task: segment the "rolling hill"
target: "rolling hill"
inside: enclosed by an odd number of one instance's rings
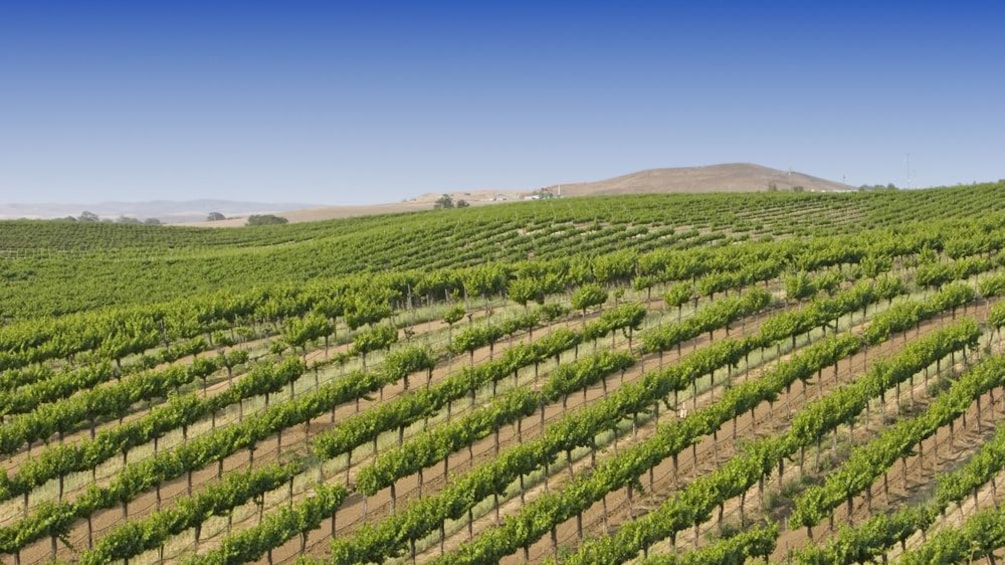
[[[753,164],[721,164],[708,166],[650,169],[599,181],[555,184],[544,188],[555,194],[561,193],[562,197],[656,193],[765,192],[772,185],[781,191],[792,191],[796,186],[810,192],[841,192],[854,191],[855,187],[797,172],[780,170]],[[429,210],[442,193],[427,193],[403,202],[372,205],[348,206],[327,206],[286,212],[279,214],[293,222],[313,221],[338,218]],[[475,206],[494,204],[529,197],[534,190],[513,191],[480,189],[479,190],[447,192],[455,201],[464,200]],[[212,223],[216,227],[233,227],[243,225],[243,217]]]
[[[793,171],[783,171],[754,164],[740,163],[693,167],[650,169],[599,181],[556,185],[547,188],[557,193],[560,185],[562,196],[578,196],[658,193],[756,192],[768,190],[771,185],[782,191],[792,191],[796,186],[811,192],[840,192],[856,190],[851,186]]]

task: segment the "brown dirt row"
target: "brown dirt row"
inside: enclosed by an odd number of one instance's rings
[[[1001,507],[1005,494],[998,492],[1005,480],[1005,470],[977,490],[977,496],[968,496],[957,504],[947,507],[943,515],[937,518],[935,522],[924,534],[916,533],[907,540],[906,545],[908,549],[916,548],[935,533],[943,529],[961,526],[968,519],[977,512],[992,507]],[[902,547],[897,543],[886,554],[887,559],[894,560],[902,554]],[[963,449],[954,449],[948,459],[955,460],[962,457],[958,454]],[[974,441],[971,435],[974,428],[969,428],[964,448]],[[991,436],[986,428],[978,441],[986,439]]]
[[[365,521],[372,521],[387,515],[390,510],[390,488],[364,501],[363,495],[355,494],[338,510],[336,531],[339,536],[348,535]],[[472,445],[470,449],[452,454],[448,459],[448,476],[463,472],[495,456],[497,452],[495,436],[492,435]],[[499,436],[499,451],[519,441],[524,441],[539,435],[541,428],[540,412],[527,418],[518,426],[514,425],[502,430]],[[563,416],[565,412],[577,409],[603,396],[604,385],[598,384],[584,391],[585,396],[577,393],[570,396],[564,409],[560,401],[545,408],[545,423]],[[444,467],[439,463],[423,471],[423,493],[428,495],[437,491],[445,484]],[[400,509],[410,499],[419,495],[418,475],[402,478],[397,483],[397,504]],[[613,392],[620,384],[636,379],[638,374],[626,372],[624,376],[611,377],[607,383],[608,393]],[[709,337],[705,334],[684,346],[681,350],[686,353],[707,343]],[[327,540],[331,530],[330,522],[312,533],[312,537]],[[755,331],[761,321],[767,314],[757,315],[757,320],[741,324],[740,332],[745,325],[749,332]],[[372,455],[368,455],[361,463],[353,463],[353,472],[372,461]],[[583,344],[579,355],[585,356],[592,352],[590,344]],[[664,363],[671,363],[676,357],[676,353],[666,353],[664,357]],[[620,337],[616,349],[627,349],[627,341]],[[299,552],[299,540],[286,544],[295,552]],[[658,361],[658,355],[648,356],[646,362],[651,366]],[[286,555],[286,548],[277,548],[273,556]],[[466,408],[454,409],[454,417],[462,416]],[[641,367],[631,369],[641,374]],[[343,470],[336,477],[345,475]],[[313,545],[323,545],[318,541]],[[457,403],[464,405],[466,400]]]
[[[101,431],[145,416],[151,408],[161,403],[159,398],[155,403],[137,403],[134,410],[122,418],[121,422],[117,420],[99,423],[95,428],[96,433]],[[232,384],[232,380],[225,377],[226,370],[217,373],[209,379],[208,386],[204,388],[196,386],[192,390],[204,396],[211,396],[224,392]],[[231,347],[219,347],[198,355],[208,355],[240,349],[244,349],[250,352],[266,346],[282,336],[273,336],[241,343]],[[5,458],[2,463],[9,473],[14,473],[23,459],[33,456],[32,449],[38,449],[37,445],[23,447],[20,451]],[[323,346],[310,350],[306,356],[300,355],[308,362],[347,351],[351,347],[351,343],[330,346],[326,355]],[[418,339],[442,329],[446,324],[440,320],[431,320],[426,322],[420,322],[407,328],[417,332],[414,337]],[[72,444],[86,440],[91,432],[88,428],[64,436],[63,444]],[[162,370],[170,366],[185,365],[191,364],[197,356],[190,355],[173,362],[159,365],[152,370]],[[98,389],[116,384],[114,380],[99,384]],[[473,319],[483,317],[486,313],[479,310]],[[269,355],[265,353],[251,359],[257,360]],[[426,328],[421,333],[415,330],[421,327]],[[50,443],[58,440],[50,437]],[[236,374],[233,379],[240,378]]]
[[[958,419],[953,426],[946,426],[920,444],[917,453],[892,465],[885,478],[881,477],[866,491],[853,498],[850,517],[845,504],[834,510],[832,518],[813,528],[814,540],[809,540],[805,528],[794,528],[782,533],[776,552],[780,559],[790,550],[795,550],[810,543],[823,543],[844,524],[858,524],[877,512],[891,511],[923,500],[939,473],[955,467],[975,452],[996,423],[1005,420],[1003,389],[982,396],[982,433],[978,433],[976,423],[976,400],[965,415]],[[855,427],[855,445],[864,443],[888,424],[889,416],[874,414],[870,426]],[[924,382],[916,384],[916,399],[924,394]],[[926,400],[916,400],[918,410],[929,404]],[[957,366],[956,371],[961,371],[963,366]],[[991,401],[993,395],[995,399],[994,406]]]
[[[157,503],[148,501],[145,505],[140,500],[130,504],[131,507],[138,508],[141,514],[150,509],[157,507]],[[172,494],[171,485],[168,485],[161,489],[161,505],[177,495],[177,491]],[[224,467],[225,470],[240,468],[241,463],[233,461],[241,458],[240,454],[236,454],[225,461]],[[100,535],[100,533],[112,527],[110,524],[102,524],[100,519],[92,531],[90,535]],[[259,453],[256,462],[260,462],[264,459],[268,460],[270,454],[265,454]],[[288,445],[290,443],[299,443],[295,438],[293,442],[287,436],[284,443]],[[121,511],[112,512],[106,510],[103,514],[107,515],[116,514],[121,515]],[[195,473],[195,484],[200,483],[200,473]],[[205,473],[207,480],[213,477],[213,472]],[[85,536],[77,536],[86,542],[87,537]],[[134,514],[134,510],[129,510],[130,517]],[[179,480],[171,484],[179,484],[183,481]],[[289,432],[283,435],[289,436]]]
[[[881,505],[880,500],[886,500],[882,479],[872,485],[867,494],[863,493],[853,500],[853,522],[864,520],[872,514],[870,507],[878,508],[915,501],[921,491],[931,486],[931,480],[942,468],[937,461],[950,463],[970,453],[979,446],[976,442],[966,446],[972,449],[957,449],[953,457],[943,457],[943,443],[950,443],[946,436],[949,432],[947,426],[934,438],[926,440],[919,454],[906,459],[906,467],[896,463],[887,476],[890,499]],[[902,387],[899,407],[896,393],[887,394],[885,408],[865,413],[853,429],[855,436],[853,441],[847,437],[848,429],[843,433],[844,439],[838,441],[834,435],[828,447],[825,441],[820,450],[829,453],[822,458],[836,465],[850,450],[849,442],[857,444],[865,443],[876,433],[888,425],[891,420],[901,413],[904,406],[908,406],[908,412],[918,412],[927,402],[928,378],[916,378],[913,388]],[[774,495],[779,497],[782,484],[797,485],[804,472],[810,481],[819,481],[824,472],[815,468],[809,471],[799,468],[798,463],[786,467],[785,477],[773,479]],[[775,559],[784,559],[787,552],[809,542],[804,528],[793,531],[783,531],[777,547]],[[822,536],[830,535],[842,524],[843,506],[835,510],[835,528],[831,529],[828,523],[814,527],[814,537],[819,542]],[[984,435],[989,434],[990,393],[984,397]],[[738,522],[737,500],[726,504],[728,518],[732,507],[734,522]],[[961,420],[976,417],[976,401]],[[806,467],[813,467],[812,459],[818,460],[818,455],[807,456]],[[783,519],[790,509],[783,509],[783,515],[769,518],[776,521]],[[706,524],[709,533],[717,528],[717,523]],[[958,373],[965,369],[959,362],[953,370]],[[935,459],[936,454],[939,458],[934,465],[925,463],[928,459]],[[909,331],[901,336],[904,341],[915,332]],[[986,312],[987,304],[980,309],[981,316]],[[808,449],[808,454],[816,450]],[[927,447],[931,443],[931,452]]]
[[[386,514],[390,507],[389,488],[364,503],[362,495],[353,495],[338,512],[337,535],[346,535],[365,520],[369,521]],[[448,460],[450,474],[461,472],[496,454],[494,435],[473,446],[471,450],[453,454]],[[499,449],[503,449],[515,441],[519,441],[518,436],[527,439],[540,427],[540,414],[526,419],[527,424],[521,424],[519,435],[515,431],[516,425],[501,433]],[[418,495],[418,475],[399,480],[397,496],[399,507],[409,498]],[[424,474],[423,490],[427,494],[440,488],[444,484],[443,467],[437,464]],[[756,315],[755,320],[741,322],[739,330],[733,330],[733,336],[738,331],[755,331],[759,324],[769,313]],[[551,421],[564,414],[559,402],[545,410],[545,421]],[[587,400],[591,401],[603,395],[603,386],[598,384],[586,391]],[[569,398],[566,409],[570,410],[583,406],[582,395],[575,394]],[[707,341],[707,333],[681,349],[684,353],[697,348]],[[372,455],[368,455],[361,463],[357,463],[355,454],[353,471],[370,462]],[[618,335],[620,343],[616,348],[623,349],[627,347],[627,341]],[[664,363],[672,362],[676,354],[664,354]],[[587,355],[593,349],[585,343],[580,354]],[[646,362],[650,364],[658,362],[658,355],[652,355]],[[467,410],[454,408],[454,418],[461,415]],[[627,376],[619,379],[617,383],[626,382],[633,377]],[[326,528],[330,536],[330,524],[322,524],[322,531]],[[274,555],[284,554],[284,550],[278,548]],[[210,547],[214,544],[210,542],[199,547]],[[343,476],[344,470],[336,473],[336,477]],[[299,540],[293,550],[299,552]],[[609,392],[617,385],[611,384],[608,388]],[[349,522],[344,521],[343,516],[349,516]],[[320,535],[316,529],[314,536]],[[406,491],[399,490],[404,486]],[[292,541],[288,545],[294,545]]]
[[[243,409],[234,404],[225,412],[192,426],[189,432],[189,439],[193,439],[205,432],[228,423],[241,421],[241,414],[248,415],[251,411],[246,409],[251,402],[249,398]],[[72,479],[68,480],[64,496],[71,497],[93,482],[104,484],[111,480],[121,465],[121,460],[112,460],[102,465],[102,471],[72,487]],[[183,441],[180,431],[159,440],[159,449],[167,449]],[[206,392],[200,393],[209,396],[222,393],[231,383],[225,379],[207,388]],[[381,393],[385,399],[393,398],[403,390],[403,382],[386,386]],[[444,377],[444,371],[453,371],[458,365],[454,359],[445,361],[444,368],[434,371],[434,381]],[[83,430],[66,437],[65,443],[83,442],[89,435],[89,431]],[[148,407],[124,417],[123,422],[130,422],[145,416],[149,410]],[[285,389],[272,395],[274,403],[289,398],[289,391]],[[5,518],[0,521],[1,525],[21,515],[19,512],[5,512]],[[535,339],[548,334],[556,326],[535,330]],[[488,357],[488,347],[475,353],[476,362]],[[298,381],[302,387],[314,378],[309,372]],[[496,347],[499,353],[516,341],[508,340]],[[98,430],[119,425],[116,420],[99,426]],[[142,453],[142,448],[137,448],[131,455],[131,460],[136,460],[137,454]],[[419,380],[425,382],[425,375],[412,377],[413,383]],[[580,322],[574,320],[563,323],[573,327]],[[430,327],[436,326],[442,322],[428,322]],[[323,350],[311,352],[315,355],[323,355]],[[525,336],[517,334],[513,339],[521,339]],[[314,421],[320,425],[322,417]],[[16,505],[21,508],[21,501]]]
[[[655,429],[655,422],[651,422],[639,427],[636,438],[632,438],[631,436],[623,437],[615,444],[616,449],[621,449],[621,447],[639,441],[652,434]],[[703,406],[713,401],[716,393],[727,380],[721,377],[717,379],[717,389],[702,394],[699,404]],[[492,515],[481,519],[477,522],[474,529],[478,531],[494,524],[495,519],[494,515]],[[689,454],[685,453],[680,457],[681,463],[681,467],[679,477],[681,480],[686,479],[686,471],[683,460],[689,458]],[[519,508],[519,500],[515,500],[507,503],[508,512]],[[577,468],[588,467],[588,461],[578,461],[572,466]],[[601,502],[594,506],[600,507],[597,511],[597,515],[601,517],[594,520],[597,522],[602,519],[602,510],[603,503]],[[695,451],[697,453],[703,453],[710,450],[700,444]],[[597,457],[601,457],[611,452],[615,449],[609,446]],[[461,540],[453,539],[448,544],[448,551],[451,546],[456,546]],[[564,479],[560,476],[563,472],[560,470],[556,472],[556,480],[564,482]],[[589,512],[584,515],[584,524],[590,520],[590,514]],[[765,368],[754,369],[751,373],[760,374]],[[724,433],[720,440],[725,439],[730,432],[724,429]],[[690,402],[685,401],[684,405],[690,405],[692,410],[694,407],[694,402]],[[431,549],[430,553],[438,553],[438,547]],[[774,365],[775,361],[771,361],[765,367]],[[545,543],[549,546],[547,551],[550,551],[550,541],[540,543]],[[734,376],[734,380],[740,379],[739,374]],[[744,427],[738,425],[737,433],[741,432],[740,427]],[[710,442],[712,438],[704,438]],[[667,465],[672,465],[668,460]],[[712,448],[711,451],[713,451],[718,448]],[[537,489],[543,490],[542,486]],[[567,469],[564,473],[568,475]],[[609,506],[608,511],[612,510]],[[461,534],[466,533],[462,530]],[[670,415],[671,418],[676,415]],[[572,534],[575,535],[575,529]],[[608,498],[610,501],[611,494]],[[685,397],[689,396],[689,392]],[[430,556],[423,556],[428,558]]]
[[[885,409],[873,409],[860,417],[860,421],[854,427],[855,439],[853,443],[865,443],[872,436],[887,425],[900,411],[895,394],[888,394]],[[894,503],[913,495],[929,481],[917,479],[914,472],[914,458],[907,458],[906,474],[909,478],[908,487],[904,488],[900,474],[895,475],[894,468],[888,475],[887,485]],[[769,497],[780,497],[783,483],[790,486],[799,484],[803,474],[806,473],[806,480],[819,481],[824,471],[814,468],[808,471],[799,467],[798,462],[787,466],[784,478],[773,477],[769,483]],[[883,495],[883,488],[881,479],[871,487],[869,496],[862,494],[854,500],[855,521],[864,520],[870,515],[869,500],[874,508],[883,506],[878,502]],[[920,410],[927,402],[927,379],[917,377],[913,389],[903,389],[901,395],[901,405],[910,405],[910,411]],[[804,528],[792,532],[782,531],[774,559],[783,561],[787,553],[808,542]],[[848,452],[850,439],[846,438],[825,443],[821,447],[821,452],[829,452],[822,458],[834,464]],[[739,501],[734,499],[726,503],[724,515],[728,524],[731,519],[734,526],[740,522]],[[832,534],[826,523],[814,528],[814,537],[819,542],[821,537]],[[718,522],[714,518],[701,527],[708,535],[718,530]],[[818,459],[812,448],[807,450],[806,467],[813,467]],[[748,508],[746,514],[748,524],[751,517],[764,517],[757,504],[752,514]],[[681,539],[697,544],[703,545],[706,540],[687,535]],[[782,515],[771,515],[769,519],[779,521],[792,509],[783,505]],[[756,488],[747,492],[747,502],[756,497]],[[835,517],[843,516],[844,506],[835,511]],[[916,333],[910,330],[901,338],[906,341],[907,335]],[[835,449],[841,455],[835,461]],[[927,450],[922,450],[925,456],[932,456]],[[786,492],[785,498],[792,497],[792,492]],[[958,365],[955,370],[962,371],[962,365]],[[836,527],[840,526],[841,520],[836,520]],[[667,550],[661,543],[660,549]],[[985,405],[985,410],[989,410],[989,405]],[[988,432],[986,424],[983,431]]]
[[[652,302],[656,302],[658,301],[654,301]]]
[[[660,503],[673,489],[672,462],[668,460],[654,470],[654,474],[661,477],[650,490],[650,505],[647,509],[645,504],[636,501],[635,514],[646,512]],[[704,473],[715,469],[731,453],[721,441],[717,444],[706,436],[696,448],[699,472]],[[627,492],[623,490],[607,496],[608,527],[616,527],[620,520],[627,519]],[[901,348],[903,344],[891,339],[881,346],[852,357],[851,363],[864,371],[866,359],[873,360],[877,355],[886,356]],[[583,517],[584,530],[593,534],[603,533],[603,502],[595,505]],[[566,546],[576,544],[578,537],[576,523],[575,518],[558,527],[558,544]],[[800,391],[797,384],[792,392],[803,397],[786,398],[792,395],[782,395],[774,406],[788,402],[797,406],[807,399],[807,392],[814,397],[819,393],[812,387],[806,391]],[[552,554],[551,539],[542,539],[530,549],[532,561]],[[788,411],[770,410],[769,416],[780,425],[767,433],[775,433],[788,426],[785,421],[796,408],[792,406]],[[945,319],[952,317],[948,314],[938,319],[921,325],[920,335],[926,334],[945,323]],[[678,471],[678,481],[682,483],[681,474],[687,474],[686,463],[692,461],[691,473],[694,477],[694,461],[682,454]],[[842,369],[839,365],[838,382],[844,382],[854,374],[847,368]],[[749,415],[744,415],[737,427],[750,430]],[[825,382],[820,383],[827,391],[835,383],[832,379],[828,385],[825,372]],[[757,425],[758,433],[763,433],[767,423],[759,421]],[[620,519],[615,514],[619,510],[623,513]],[[778,420],[780,413],[784,418]],[[518,561],[522,558],[512,557]]]
[[[293,453],[305,453],[308,447],[308,434],[313,435],[331,426],[332,414],[325,414],[313,420],[308,430],[300,426],[283,431],[281,447],[278,435],[261,443],[252,456],[245,450],[224,458],[223,473],[241,469],[257,468],[284,458]],[[119,524],[123,519],[121,509],[109,509],[97,513],[92,519],[93,540],[102,534]],[[144,493],[128,505],[128,515],[130,519],[144,517],[148,511],[157,508],[157,491]],[[180,478],[160,486],[161,505],[169,504],[175,499],[188,493],[187,478]],[[341,421],[380,402],[379,397],[371,401],[364,399],[359,404],[349,403],[337,407],[334,413],[334,421]],[[80,521],[68,537],[73,548],[88,548],[88,526],[86,521]],[[215,478],[217,474],[217,464],[193,473],[193,492],[197,492],[204,483]],[[22,557],[30,562],[33,555],[49,556],[51,550],[49,540],[41,540],[22,551]],[[433,384],[459,368],[457,363],[448,363],[434,371]],[[388,400],[400,394],[404,383],[396,383],[384,388],[384,399]],[[61,547],[58,554],[60,558],[71,560],[76,553]],[[425,381],[425,374],[412,376],[413,387]],[[487,347],[484,352],[476,352],[475,363],[488,358]],[[107,485],[114,477],[114,473],[109,473],[104,480],[94,481],[100,485]],[[546,335],[558,325],[551,328],[535,331],[535,338]],[[70,500],[82,491],[83,487],[66,493],[65,497]],[[275,403],[289,397],[285,394],[278,393]],[[496,348],[499,354],[505,346]],[[222,425],[223,418],[219,418],[218,425]],[[120,465],[120,461],[112,463]]]
[[[282,448],[258,449],[254,455],[254,466],[258,467],[292,452],[306,450],[308,434],[300,428],[283,432]],[[94,538],[114,527],[122,518],[121,509],[101,511],[92,519],[92,534]],[[156,492],[145,494],[129,504],[128,514],[130,518],[141,516],[150,510],[157,508]],[[178,479],[161,487],[160,491],[161,505],[167,504],[173,499],[188,492],[187,479]],[[250,458],[247,452],[233,454],[224,460],[224,472],[248,467]],[[534,331],[535,340],[543,337],[558,327],[577,327],[584,322],[580,315],[570,320]],[[82,521],[70,536],[72,547],[87,547],[87,523]],[[192,491],[197,491],[202,483],[216,477],[216,464],[212,469],[204,469],[194,474]],[[30,560],[30,556],[41,552],[47,555],[51,550],[48,541],[41,540],[21,553],[24,557]],[[462,365],[451,359],[445,366],[434,371],[434,384]],[[331,416],[325,415],[313,420],[310,427],[311,435],[331,425]],[[336,409],[335,422],[357,412],[354,402]],[[400,394],[403,382],[388,386],[382,391],[384,401]],[[495,354],[499,355],[508,347],[518,342],[520,335],[497,344]],[[489,358],[488,347],[477,351],[474,358],[477,363]],[[372,401],[362,400],[359,406],[360,412],[381,399]],[[463,365],[467,365],[470,359],[464,353]],[[587,321],[600,314],[587,315]],[[421,380],[416,377],[413,381],[413,387]]]
[[[658,354],[644,356],[645,361],[622,373],[610,376],[605,382],[593,385],[545,407],[543,414],[539,411],[523,419],[518,423],[500,431],[497,447],[495,434],[476,442],[467,449],[451,454],[448,460],[449,472],[444,474],[444,466],[439,464],[425,469],[423,479],[423,493],[427,495],[437,492],[447,482],[449,475],[463,473],[497,456],[498,452],[510,446],[540,437],[548,424],[593,403],[609,394],[613,393],[625,383],[637,381],[643,374],[643,366],[653,367],[659,363]],[[391,497],[389,487],[369,498],[367,502],[367,517],[359,522],[381,519],[390,512]],[[419,494],[419,479],[417,474],[397,480],[396,494],[397,506],[401,507]],[[686,354],[709,343],[707,333],[686,344],[682,352]],[[343,521],[344,527],[338,529],[337,535],[350,535],[355,524],[347,524]],[[678,360],[676,352],[669,352],[664,355],[664,364],[670,364]],[[755,332],[759,323],[749,323],[747,334]],[[713,341],[721,339],[726,335],[724,330],[716,332]],[[352,510],[350,499],[345,510]]]

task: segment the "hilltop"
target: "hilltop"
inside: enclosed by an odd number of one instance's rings
[[[555,192],[561,187],[562,196],[578,196],[656,193],[754,192],[767,190],[772,186],[782,191],[790,191],[798,187],[811,192],[840,192],[856,190],[852,186],[793,171],[783,171],[754,164],[739,163],[692,167],[650,169],[599,181],[554,185],[546,188]]]

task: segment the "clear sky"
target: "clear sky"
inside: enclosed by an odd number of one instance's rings
[[[908,153],[913,187],[1005,179],[1005,1],[797,1],[579,2],[181,1],[94,1],[0,0],[0,202],[37,202],[214,198],[337,204],[393,201],[427,192],[484,188],[530,189],[555,183],[601,179],[646,168],[751,162],[854,184],[908,184]]]

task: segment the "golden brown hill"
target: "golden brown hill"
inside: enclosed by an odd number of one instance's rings
[[[782,191],[790,191],[797,187],[816,192],[851,191],[855,187],[800,173],[779,170],[752,164],[723,164],[718,165],[695,167],[650,169],[600,181],[555,185],[547,188],[556,193],[560,186],[562,197],[575,196],[630,194],[641,193],[686,193],[766,191],[771,185]]]

